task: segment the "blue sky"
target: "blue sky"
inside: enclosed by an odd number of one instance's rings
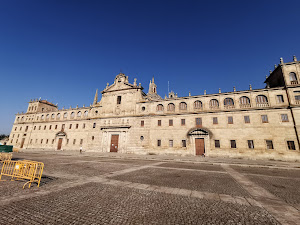
[[[0,64],[1,88],[0,133],[9,134],[16,112],[26,111],[29,99],[41,97],[58,104],[60,108],[92,103],[96,88],[103,91],[107,82],[112,83],[115,76],[122,70],[132,83],[135,76],[147,92],[149,80],[154,76],[161,96],[167,94],[169,80],[171,89],[177,92],[179,96],[187,96],[189,91],[194,95],[203,94],[205,89],[209,93],[217,93],[220,87],[223,92],[232,91],[234,85],[239,90],[246,90],[251,83],[254,89],[263,88],[265,77],[282,56],[285,61],[292,61],[292,55],[300,56],[299,35],[299,15],[300,1],[175,1],[139,1],[85,1],[66,0],[54,1],[27,1],[4,0],[0,2]]]

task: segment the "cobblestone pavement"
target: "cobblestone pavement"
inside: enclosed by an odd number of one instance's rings
[[[14,159],[27,159],[45,162],[45,168],[41,184],[38,189],[34,184],[31,189],[21,189],[25,181],[7,181],[0,181],[0,224],[146,224],[280,224],[300,224],[299,200],[300,170],[296,164],[291,165],[273,162],[264,165],[247,160],[247,166],[241,164],[245,161],[232,160],[212,159],[178,162],[178,157],[154,158],[147,156],[124,156],[117,154],[84,154],[48,152],[34,153],[14,153]]]

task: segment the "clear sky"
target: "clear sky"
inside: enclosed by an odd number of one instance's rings
[[[264,88],[263,82],[269,70],[279,63],[279,58],[283,57],[284,61],[292,61],[293,54],[300,58],[299,1],[254,0],[250,1],[230,0],[211,1],[141,0],[134,1],[126,0],[90,1],[61,0],[57,1],[51,0],[36,1],[26,0],[0,0],[0,74],[1,78],[0,133],[10,134],[15,113],[27,110],[27,102],[31,99],[41,97],[59,105],[59,108],[92,103],[96,89],[103,90],[107,82],[111,84],[120,70],[127,75],[131,83],[135,77],[148,92],[149,81],[153,75],[158,86],[158,93],[163,97],[167,93],[169,80],[171,89],[180,96],[187,96],[189,91],[194,95],[203,94],[205,89],[209,93],[217,93],[219,87],[224,92],[232,91],[234,85],[239,90],[246,90],[251,83],[254,89]]]

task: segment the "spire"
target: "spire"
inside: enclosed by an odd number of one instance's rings
[[[98,101],[98,90],[97,88],[95,95],[93,105],[96,105]]]
[[[154,78],[153,76],[152,81],[150,79],[149,88],[148,94],[158,93],[157,92],[156,88],[157,88],[156,84],[154,82]]]
[[[294,55],[293,57],[293,61],[296,62],[297,60],[296,56]]]

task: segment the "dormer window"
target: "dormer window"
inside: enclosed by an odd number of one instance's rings
[[[121,104],[121,96],[117,96],[117,104]]]

